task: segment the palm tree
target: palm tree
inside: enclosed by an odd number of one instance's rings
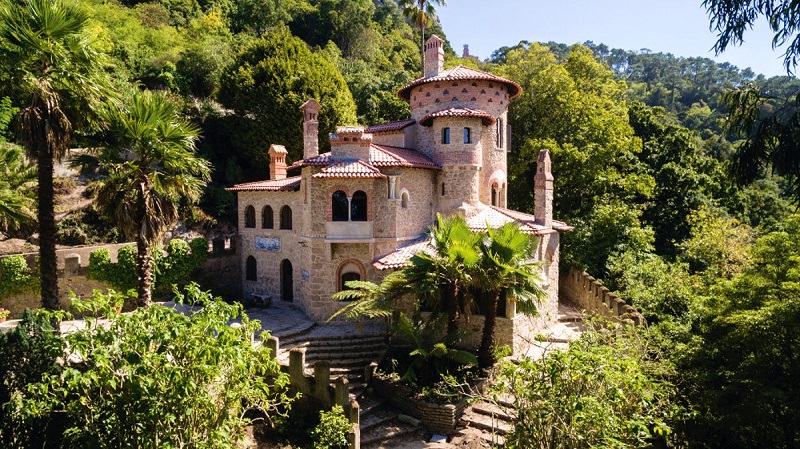
[[[157,242],[178,218],[177,204],[184,200],[197,201],[210,177],[209,163],[194,154],[199,131],[197,127],[179,117],[176,108],[163,94],[134,93],[123,109],[110,107],[101,112],[101,117],[107,122],[113,143],[101,148],[99,156],[94,160],[101,177],[96,186],[98,202],[108,215],[112,216],[128,238],[135,238],[137,245],[136,267],[139,305],[150,305],[153,282],[153,270],[150,246]],[[81,165],[90,165],[87,158],[80,161]]]
[[[18,146],[5,142],[0,137],[0,231],[6,232],[17,228],[24,223],[32,219],[31,209],[34,203],[32,196],[33,185],[36,178],[36,169],[24,159],[22,151]]]
[[[341,315],[350,320],[355,320],[360,331],[362,318],[372,319],[380,317],[384,320],[387,344],[391,347],[391,326],[390,319],[394,313],[393,300],[400,288],[406,285],[406,280],[402,270],[390,273],[382,281],[380,285],[367,281],[349,281],[345,284],[347,288],[334,294],[331,298],[337,301],[351,301],[329,317],[327,321],[330,321]]]
[[[540,286],[541,280],[540,264],[533,261],[533,252],[536,247],[536,241],[520,231],[516,224],[508,223],[498,229],[487,228],[488,240],[480,246],[483,256],[481,260],[481,275],[476,277],[478,281],[477,289],[483,294],[487,296],[488,306],[483,312],[485,319],[480,347],[478,353],[478,360],[481,368],[491,367],[495,362],[494,334],[498,305],[503,300],[514,300],[520,312],[532,315],[536,313],[536,305],[544,293]]]
[[[468,287],[472,284],[481,255],[478,246],[482,237],[470,229],[462,216],[444,217],[440,215],[437,218],[437,225],[430,229],[432,251],[420,251],[410,259],[410,266],[403,269],[406,280],[406,288],[418,298],[420,302],[432,308],[434,312],[445,312],[447,316],[447,333],[452,336],[458,331],[462,313],[469,313]]]
[[[17,117],[18,139],[31,159],[36,161],[38,172],[38,203],[37,218],[39,223],[41,284],[42,302],[45,308],[58,309],[58,291],[55,246],[56,229],[54,211],[53,171],[54,159],[60,159],[66,154],[73,130],[81,121],[92,117],[91,111],[106,94],[108,85],[104,70],[104,58],[93,50],[85,32],[89,23],[89,14],[77,4],[63,0],[0,0],[0,63],[11,84],[20,95],[19,101],[22,106]]]
[[[424,31],[430,18],[435,15],[435,5],[443,6],[447,5],[445,0],[400,0],[398,3],[403,10],[404,15],[417,24],[420,31],[421,40],[422,62],[423,77],[425,69],[425,50],[424,46],[425,40]]]

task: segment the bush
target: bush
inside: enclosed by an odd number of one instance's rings
[[[38,292],[40,287],[38,271],[38,266],[31,270],[23,256],[18,255],[0,258],[0,298],[4,298],[10,296],[20,293],[29,292]]]
[[[349,446],[347,436],[352,427],[352,423],[347,419],[341,406],[335,405],[331,411],[320,411],[320,423],[312,430],[311,435],[314,442],[313,449],[347,449]]]

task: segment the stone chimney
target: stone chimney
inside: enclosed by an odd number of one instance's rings
[[[436,35],[432,35],[425,43],[425,54],[424,77],[430,77],[438,75],[439,73],[443,71],[444,59],[444,49],[443,47],[444,41]]]
[[[303,136],[304,147],[303,158],[306,159],[315,157],[319,155],[318,118],[318,112],[321,106],[315,99],[311,98],[299,107],[304,112],[303,127]]]
[[[270,146],[268,153],[270,157],[270,180],[281,180],[286,178],[286,156],[288,153],[284,146],[274,144]]]
[[[539,153],[537,160],[537,171],[534,177],[534,201],[535,205],[534,214],[536,223],[546,227],[552,227],[553,197],[553,176],[551,170],[551,161],[548,149],[542,149]]]
[[[331,158],[336,161],[345,160],[354,160],[359,159],[368,162],[370,157],[370,148],[372,143],[373,137],[372,133],[367,133],[363,127],[353,126],[339,126],[336,133],[330,135],[331,147]]]

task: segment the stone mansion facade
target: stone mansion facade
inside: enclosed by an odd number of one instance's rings
[[[379,281],[387,271],[404,266],[414,253],[428,244],[426,233],[438,214],[463,214],[475,231],[515,220],[525,232],[539,237],[537,259],[543,262],[548,298],[541,308],[543,316],[554,315],[558,294],[559,233],[572,228],[552,218],[553,183],[548,152],[540,152],[535,183],[535,216],[507,209],[508,105],[522,90],[515,82],[478,70],[460,66],[443,70],[443,41],[434,35],[425,43],[426,59],[424,76],[399,90],[399,95],[411,105],[411,119],[366,127],[340,127],[330,136],[331,152],[318,154],[318,112],[321,106],[312,99],[303,104],[304,158],[287,167],[285,147],[270,145],[270,180],[235,185],[229,189],[238,195],[244,295],[265,294],[279,300],[292,301],[314,320],[324,321],[343,304],[330,299],[349,279]],[[512,329],[519,318],[512,304],[504,310]]]

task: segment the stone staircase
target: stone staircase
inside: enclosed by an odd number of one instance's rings
[[[360,397],[359,402],[362,406],[360,418],[361,448],[366,449],[378,449],[391,444],[391,442],[399,439],[416,437],[416,439],[423,440],[425,432],[419,420],[397,412],[383,399],[376,395],[369,389]]]

